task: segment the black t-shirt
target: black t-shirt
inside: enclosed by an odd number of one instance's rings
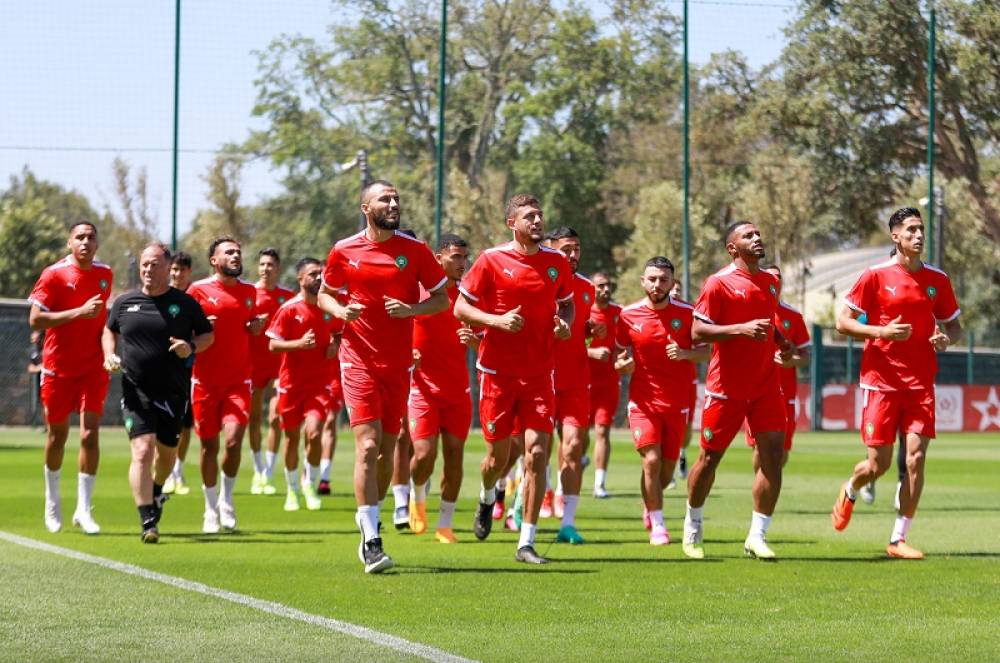
[[[123,294],[112,304],[107,323],[107,328],[118,334],[118,354],[121,358],[124,378],[128,380],[151,398],[183,397],[190,390],[190,372],[186,361],[169,350],[171,337],[189,341],[195,336],[212,331],[212,327],[197,300],[171,286],[163,295],[152,297],[138,290]]]

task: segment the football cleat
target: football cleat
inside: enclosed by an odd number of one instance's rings
[[[564,513],[565,507],[565,502],[563,494],[555,494],[553,502],[553,517],[561,519]]]
[[[604,486],[595,486],[594,491],[594,497],[598,499],[606,499],[610,497],[609,493],[607,491]]]
[[[841,488],[831,514],[831,519],[834,529],[838,531],[843,531],[849,524],[853,510],[854,501],[848,498],[846,490],[847,485],[846,483]]]
[[[521,562],[539,565],[547,563],[547,559],[537,554],[533,547],[529,545],[518,548],[515,556],[515,560]]]
[[[277,488],[274,482],[273,477],[270,477],[265,474],[262,489],[262,493],[265,495],[273,495],[277,494]]]
[[[393,521],[394,527],[398,530],[409,529],[409,510],[407,505],[402,505],[394,509]]]
[[[474,533],[477,539],[484,540],[490,535],[492,527],[492,505],[488,505],[479,501],[474,518]]]
[[[190,493],[191,489],[189,485],[184,481],[183,475],[175,479],[174,493],[178,495],[186,495]]]
[[[159,542],[159,533],[156,525],[143,529],[141,536],[141,541],[145,544],[154,544]]]
[[[905,540],[901,539],[899,541],[889,544],[886,551],[890,558],[914,560],[920,560],[924,559],[924,554],[920,551],[908,545]]]
[[[696,526],[688,527],[686,522],[685,525],[682,546],[682,550],[687,557],[694,559],[705,559],[705,554],[703,544],[703,532],[700,523]]]
[[[263,474],[255,471],[252,478],[250,493],[253,495],[262,495],[265,482],[265,478]]]
[[[451,528],[437,528],[435,532],[435,537],[438,542],[445,544],[453,544],[458,542]]]
[[[539,518],[553,518],[553,510],[554,492],[550,489],[545,492],[539,514]]]
[[[409,507],[409,527],[416,536],[422,534],[427,530],[426,502],[416,502],[411,499]]]
[[[284,505],[284,511],[291,512],[298,511],[300,508],[299,494],[290,488],[286,494],[286,499]]]
[[[498,496],[498,498],[494,504],[493,508],[492,515],[493,520],[501,520],[504,518],[504,514],[506,510],[505,501]]]
[[[864,503],[870,505],[874,503],[875,499],[875,482],[869,482],[860,488],[858,492]]]
[[[365,573],[380,573],[393,567],[395,562],[386,554],[382,548],[382,539],[378,537],[363,543],[363,551],[362,553]]]
[[[776,555],[767,543],[766,538],[762,536],[751,536],[746,539],[744,546],[744,551],[747,556],[753,559],[768,560],[776,560]]]
[[[72,524],[81,528],[84,533],[88,535],[95,535],[100,533],[100,527],[93,518],[90,509],[83,511],[78,508],[72,517]]]
[[[174,494],[176,486],[174,477],[171,473],[167,478],[164,483],[162,489],[162,494]]]
[[[309,482],[303,486],[302,493],[304,498],[306,509],[312,511],[316,511],[320,510],[322,506],[322,502],[311,484]]]
[[[556,541],[563,543],[569,543],[575,545],[584,544],[584,539],[573,525],[567,525],[560,528],[557,534]]]
[[[220,531],[220,517],[217,510],[208,509],[204,512],[203,521],[203,533],[210,534],[218,534]]]
[[[318,483],[317,494],[322,496],[331,495],[331,489],[330,482],[326,480],[322,480]]]
[[[659,546],[669,545],[670,541],[669,532],[665,529],[656,529],[651,532],[649,541],[650,545]]]
[[[235,510],[233,505],[221,500],[219,502],[219,522],[222,528],[229,530],[235,530],[237,526],[237,522]]]
[[[56,533],[61,530],[62,524],[60,503],[57,501],[50,501],[46,500],[45,504],[44,521],[46,529],[51,533]]]

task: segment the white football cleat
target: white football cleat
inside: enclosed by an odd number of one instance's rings
[[[46,500],[45,505],[44,521],[46,529],[51,533],[56,533],[60,531],[62,527],[61,511],[61,507],[60,503]]]
[[[219,521],[223,529],[235,530],[237,526],[237,521],[234,506],[226,502],[219,500]]]
[[[744,546],[744,551],[747,556],[755,559],[768,560],[772,560],[776,559],[776,555],[773,550],[769,547],[765,538],[761,536],[751,536],[746,539]]]
[[[84,533],[90,535],[95,535],[100,533],[100,527],[93,518],[90,509],[84,511],[79,509],[72,515],[72,524],[81,528]]]
[[[861,487],[861,488],[858,492],[863,502],[870,505],[874,503],[875,499],[875,482],[870,482]]]
[[[207,534],[218,534],[220,530],[220,519],[218,511],[210,509],[205,509],[203,521],[203,532]]]

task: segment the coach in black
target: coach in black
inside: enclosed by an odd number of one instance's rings
[[[104,365],[108,371],[122,371],[122,408],[126,430],[130,438],[132,455],[129,478],[142,526],[142,542],[155,544],[159,538],[157,525],[167,496],[162,494],[162,486],[172,470],[184,415],[189,400],[190,378],[186,363],[188,357],[207,348],[213,341],[212,326],[200,306],[192,297],[169,285],[170,251],[162,243],[152,243],[143,250],[140,261],[141,289],[123,294],[112,304],[102,341],[105,358]]]

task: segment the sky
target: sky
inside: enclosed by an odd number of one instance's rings
[[[174,51],[174,3],[169,0],[103,0],[91,4],[71,0],[38,0],[6,4],[0,31],[0,190],[26,166],[40,177],[85,194],[99,209],[114,202],[111,163],[116,155],[148,173],[151,208],[163,240],[170,240]],[[238,0],[186,0],[182,6],[181,33],[178,210],[178,234],[186,232],[198,209],[205,206],[206,186],[202,179],[216,150],[227,143],[240,141],[261,124],[250,115],[255,99],[256,58],[252,53],[283,33],[324,39],[326,25],[345,19],[330,0]],[[754,67],[776,59],[783,44],[781,29],[791,15],[792,0],[691,0],[689,46],[692,62],[706,62],[711,54],[729,48],[742,51]],[[247,204],[280,191],[275,173],[262,163],[247,167],[241,184]],[[666,0],[669,10],[680,15],[680,0]],[[597,0],[588,0],[597,14],[605,11]]]

